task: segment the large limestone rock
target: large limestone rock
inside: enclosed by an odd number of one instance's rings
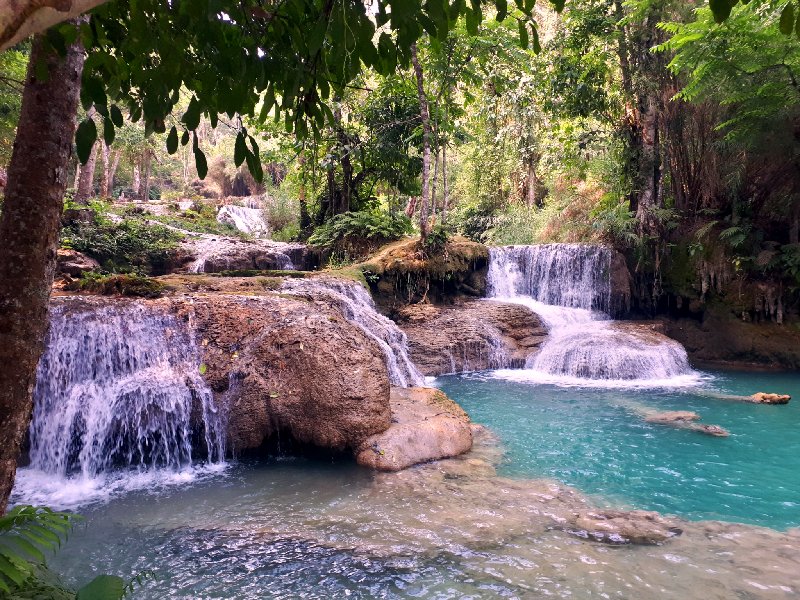
[[[424,375],[434,376],[446,373],[473,371],[497,368],[522,368],[526,359],[546,339],[546,330],[536,314],[524,306],[487,300],[466,300],[455,305],[437,306],[426,304],[409,305],[398,310],[396,316],[398,324],[408,337],[411,358]]]
[[[357,462],[361,465],[384,471],[398,471],[415,464],[456,456],[468,451],[472,446],[472,431],[467,414],[441,391],[427,388],[395,388],[391,392],[390,400],[392,425],[385,431],[368,437],[360,445],[356,452]]]
[[[333,311],[303,300],[274,296],[235,296],[212,295],[196,297],[182,307],[187,319],[191,319],[203,352],[204,376],[229,414],[229,441],[234,451],[258,448],[272,436],[283,435],[290,439],[320,447],[341,450],[358,446],[364,439],[386,430],[390,426],[389,382],[381,351],[365,334]]]

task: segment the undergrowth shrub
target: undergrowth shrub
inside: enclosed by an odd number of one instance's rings
[[[128,214],[119,222],[110,221],[102,212],[95,210],[91,220],[68,223],[61,231],[61,245],[84,253],[96,259],[105,270],[112,272],[138,272],[147,273],[163,271],[172,251],[176,249],[183,236],[179,233],[166,227],[150,223],[144,215]]]
[[[316,229],[309,239],[309,244],[316,246],[340,258],[351,259],[364,256],[382,244],[399,239],[412,232],[412,224],[409,218],[403,214],[395,215],[382,211],[374,210],[370,211],[348,212],[337,215]]]

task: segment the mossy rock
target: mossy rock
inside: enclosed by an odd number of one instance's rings
[[[489,254],[488,247],[460,236],[452,236],[441,249],[433,250],[424,246],[419,238],[406,239],[386,245],[369,259],[355,266],[360,270],[379,302],[384,304],[411,303],[422,301],[443,302],[460,295],[481,296],[485,293]]]
[[[149,277],[132,274],[112,274],[110,275],[92,275],[69,283],[65,288],[70,291],[80,291],[86,293],[104,295],[114,295],[134,297],[156,298],[162,296],[166,290],[166,286],[157,280]]]

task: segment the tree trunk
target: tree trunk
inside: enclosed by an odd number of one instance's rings
[[[421,205],[420,210],[420,231],[423,242],[427,237],[428,233],[428,219],[430,196],[430,172],[431,150],[431,131],[428,102],[424,87],[424,78],[422,69],[419,63],[416,42],[411,47],[411,58],[416,78],[420,109],[420,113],[423,129],[423,160]]]
[[[443,199],[441,215],[441,220],[442,224],[445,224],[449,199],[449,185],[447,175],[447,156],[446,151],[447,145],[445,141],[442,150],[442,172],[443,194]]]
[[[438,148],[434,154],[434,169],[431,187],[431,211],[434,223],[436,222],[437,206],[437,182],[439,171],[439,152]]]
[[[9,169],[3,209],[0,221],[0,364],[4,366],[0,370],[0,514],[5,510],[14,479],[20,447],[31,416],[36,368],[43,350],[48,318],[48,305],[55,267],[61,214],[74,135],[84,53],[80,46],[72,45],[63,58],[49,51],[42,35],[34,39],[23,96],[18,128]],[[47,81],[35,81],[36,65],[41,61],[48,66]]]
[[[102,161],[103,165],[100,194],[102,198],[107,198],[110,196],[109,189],[109,179],[111,163],[111,151],[109,146],[103,142],[102,145]]]
[[[117,169],[121,158],[122,152],[120,149],[116,153],[112,153],[113,159],[112,157],[111,167],[109,171],[108,178],[108,188],[109,196],[113,196],[115,175]]]

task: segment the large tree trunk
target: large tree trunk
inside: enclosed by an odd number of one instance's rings
[[[428,102],[426,93],[424,89],[424,78],[422,69],[419,63],[416,42],[411,47],[411,57],[416,78],[420,109],[420,113],[423,129],[423,156],[422,189],[420,212],[420,228],[421,236],[424,242],[428,234],[428,220],[430,196],[430,173],[431,151],[431,129]]]
[[[32,407],[32,395],[37,365],[43,350],[48,318],[48,305],[56,262],[59,229],[69,162],[76,126],[76,118],[84,53],[80,46],[71,46],[63,58],[49,51],[41,35],[34,39],[26,80],[19,123],[9,170],[3,209],[0,219],[0,368],[0,513],[5,510],[14,479],[16,464],[24,434],[29,424]],[[47,65],[49,75],[46,81],[35,81],[36,66],[41,60]]]

